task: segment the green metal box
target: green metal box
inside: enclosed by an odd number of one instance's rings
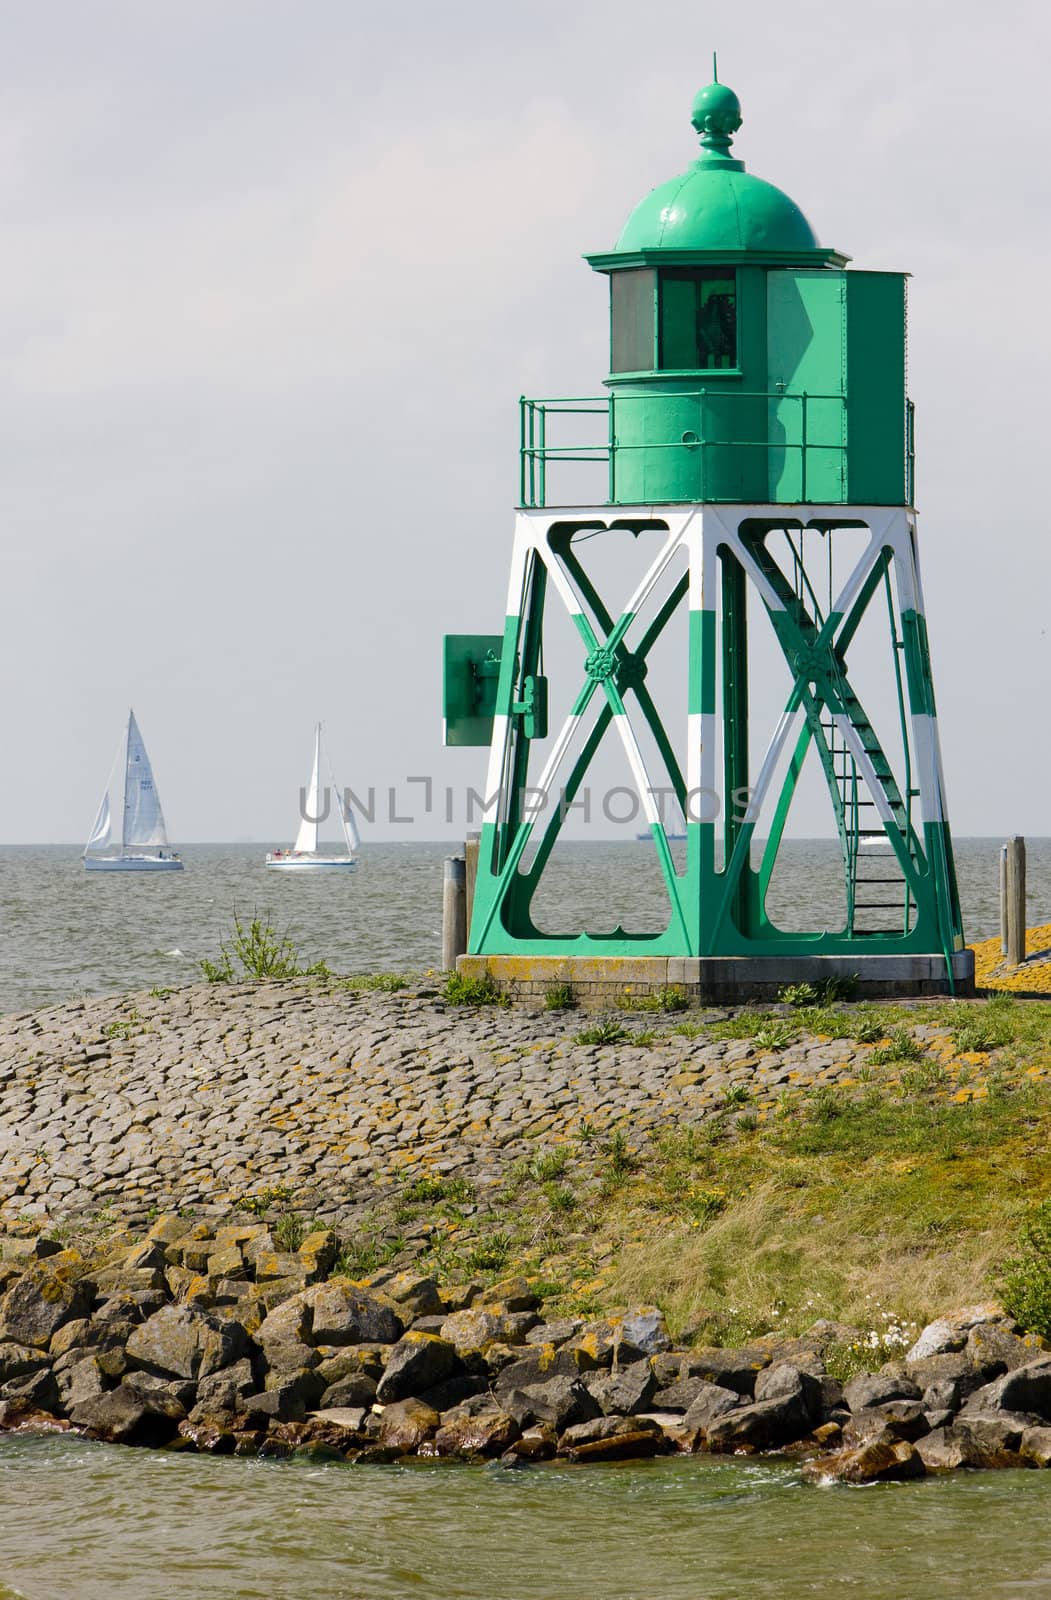
[[[443,662],[443,693],[444,743],[448,746],[487,746],[491,741],[503,640],[501,635],[446,635],[444,639]]]

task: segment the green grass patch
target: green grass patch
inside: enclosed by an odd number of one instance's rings
[[[509,998],[501,992],[491,974],[487,972],[482,977],[467,977],[455,972],[448,976],[441,992],[444,999],[453,1005],[476,1006],[490,1005],[507,1006],[511,1003]]]

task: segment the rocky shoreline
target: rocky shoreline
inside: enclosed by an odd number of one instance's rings
[[[331,1273],[338,1245],[330,1230],[314,1231],[293,1251],[281,1249],[266,1224],[233,1222],[216,1228],[170,1214],[157,1218],[143,1240],[116,1239],[86,1255],[23,1224],[0,1239],[0,1431],[70,1431],[93,1439],[172,1450],[348,1462],[390,1462],[413,1456],[518,1462],[639,1460],[669,1453],[795,1456],[809,1481],[873,1482],[970,1468],[1051,1466],[1051,1352],[1040,1339],[1023,1336],[997,1306],[977,1306],[931,1323],[902,1358],[842,1383],[826,1371],[826,1354],[857,1331],[821,1321],[797,1339],[769,1335],[737,1349],[675,1347],[656,1307],[637,1307],[604,1318],[545,1317],[536,1288],[524,1279],[441,1287],[430,1277],[403,1271],[360,1283]]]

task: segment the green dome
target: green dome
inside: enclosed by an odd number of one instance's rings
[[[703,158],[682,174],[656,188],[637,206],[628,219],[614,247],[620,252],[656,249],[696,251],[798,251],[819,248],[814,231],[799,207],[780,189],[746,172],[723,165],[707,164]]]
[[[731,140],[742,121],[740,103],[732,90],[716,81],[699,92],[692,106],[692,124],[700,135],[702,154],[685,172],[656,188],[633,210],[614,247],[619,253],[658,249],[682,251],[728,252],[732,251],[797,252],[818,249],[818,241],[806,217],[790,198],[774,186],[745,172],[743,163],[730,157]]]

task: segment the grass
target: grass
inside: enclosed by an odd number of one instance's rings
[[[565,982],[556,982],[549,985],[544,996],[544,1008],[549,1011],[560,1011],[574,1009],[576,1002],[572,984]]]
[[[410,987],[412,979],[400,974],[392,973],[381,973],[379,974],[358,974],[339,979],[340,986],[350,990],[387,993],[395,993]]]
[[[510,1004],[509,998],[501,992],[491,974],[487,973],[480,977],[469,977],[453,972],[447,978],[441,992],[443,998],[450,1004],[472,1006],[492,1005],[505,1006]]]
[[[689,1001],[684,989],[673,985],[664,985],[646,993],[635,994],[627,990],[617,996],[616,1004],[619,1009],[636,1012],[661,1013],[677,1013],[688,1009]]]
[[[906,1028],[900,1027],[893,1030],[886,1045],[878,1046],[870,1053],[869,1062],[874,1065],[881,1065],[898,1062],[921,1060],[925,1053],[924,1049]]]
[[[633,1035],[617,1021],[607,1020],[580,1031],[574,1037],[574,1042],[579,1045],[599,1045],[620,1043],[630,1041]]]

